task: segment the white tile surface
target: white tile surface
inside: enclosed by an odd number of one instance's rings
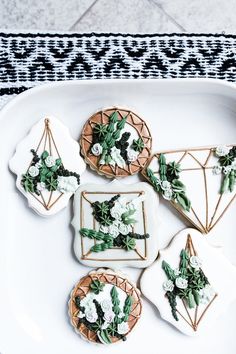
[[[166,13],[172,17],[188,32],[201,32],[208,33],[206,32],[219,33],[223,31],[227,33],[236,33],[236,0],[152,0],[163,9]]]
[[[148,33],[153,32],[217,32],[236,33],[236,0],[0,0],[0,28],[18,30],[24,29],[29,30],[46,30],[65,31],[69,30],[83,32],[97,31],[100,32],[144,32]]]
[[[180,30],[164,13],[160,8],[148,0],[99,0],[91,10],[73,29],[80,32],[84,31],[87,32],[93,31],[104,32],[128,32],[133,33],[137,32],[141,33],[160,32],[179,32]]]
[[[0,0],[0,29],[12,29],[17,30],[21,29],[55,30],[68,30],[84,13],[95,0]]]

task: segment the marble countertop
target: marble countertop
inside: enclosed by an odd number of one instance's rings
[[[100,32],[158,33],[162,32],[171,33],[171,32],[232,33],[236,33],[236,14],[235,10],[236,0],[229,0],[225,1],[219,0],[66,0],[0,0],[0,29],[17,30],[48,30],[82,32],[89,32],[93,31]]]

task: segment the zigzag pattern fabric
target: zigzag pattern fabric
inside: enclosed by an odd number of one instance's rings
[[[117,34],[80,34],[66,33],[62,34],[44,33],[0,33],[0,107],[13,96],[27,89],[40,84],[52,81],[83,79],[100,79],[173,78],[215,78],[236,81],[236,36],[219,34],[214,35],[204,34],[163,34],[141,35]]]

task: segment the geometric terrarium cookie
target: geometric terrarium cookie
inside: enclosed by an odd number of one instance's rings
[[[115,272],[109,269],[99,269],[90,273],[82,278],[72,291],[69,303],[69,315],[73,326],[76,332],[83,338],[93,343],[102,344],[112,344],[121,341],[125,341],[130,332],[133,330],[141,315],[142,309],[142,305],[139,291],[133,283],[126,276],[119,272]]]
[[[29,206],[35,210],[40,216],[49,216],[55,214],[66,206],[70,198],[78,188],[80,183],[80,175],[85,171],[85,164],[80,155],[80,148],[78,143],[70,137],[68,128],[55,118],[51,117],[41,119],[38,123],[34,125],[27,136],[17,145],[15,153],[9,163],[10,170],[17,175],[16,186],[27,199]]]
[[[162,318],[172,324],[179,330],[188,335],[193,335],[201,331],[206,331],[222,313],[232,301],[236,299],[236,290],[234,285],[236,280],[236,268],[224,257],[219,248],[210,246],[205,238],[199,231],[190,228],[184,230],[174,237],[169,246],[165,249],[160,251],[157,261],[150,267],[146,269],[141,279],[141,289],[143,293],[158,309]]]
[[[72,222],[75,231],[74,250],[76,256],[80,262],[88,266],[95,267],[103,266],[117,268],[124,266],[128,266],[142,268],[149,266],[156,258],[158,253],[158,225],[157,221],[158,205],[158,196],[148,184],[144,182],[126,185],[116,180],[103,185],[91,184],[82,185],[77,191],[74,197],[74,216]]]
[[[81,152],[84,157],[87,164],[95,171],[108,177],[124,177],[135,174],[143,168],[151,154],[152,139],[148,128],[145,122],[136,114],[130,110],[117,108],[113,107],[99,111],[92,116],[86,123],[81,134],[80,142],[81,148]]]
[[[153,155],[145,169],[142,172],[143,175],[160,195],[168,201],[190,222],[203,233],[209,233],[220,220],[236,197],[236,146],[231,145],[229,146],[216,146],[201,148],[186,149],[174,151],[167,151]]]

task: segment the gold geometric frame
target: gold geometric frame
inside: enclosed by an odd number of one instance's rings
[[[123,177],[135,174],[139,172],[145,165],[147,161],[151,156],[152,140],[151,133],[144,120],[132,111],[126,109],[118,108],[108,108],[95,113],[86,123],[82,131],[80,140],[81,150],[82,155],[85,157],[85,160],[90,166],[93,170],[97,170],[99,174],[103,174],[109,177]],[[92,144],[93,136],[93,129],[96,124],[108,124],[109,120],[109,116],[116,110],[120,121],[123,117],[127,116],[126,124],[130,125],[131,127],[135,129],[138,135],[144,142],[145,146],[139,155],[137,160],[128,164],[126,164],[124,168],[121,168],[116,165],[114,168],[112,165],[99,165],[100,156],[97,157],[90,152]]]
[[[43,151],[47,150],[49,153],[49,155],[52,155],[56,158],[61,158],[57,145],[56,145],[54,137],[52,131],[50,127],[50,121],[47,117],[44,121],[45,124],[42,136],[41,137],[37,147],[35,151],[38,153],[39,149],[43,146],[42,152]],[[46,202],[46,198],[44,193],[40,191],[40,195],[38,197],[35,193],[29,192],[46,210],[50,210],[60,199],[64,193],[63,193],[56,191],[51,191],[49,194],[48,200]],[[29,169],[33,160],[34,159],[32,159],[28,167],[27,171],[27,173]],[[53,201],[53,194],[57,194],[56,198]]]
[[[78,314],[80,310],[77,307],[75,299],[78,295],[82,300],[89,293],[90,289],[90,285],[93,280],[98,280],[106,284],[118,287],[122,290],[128,295],[132,297],[132,302],[131,311],[128,320],[129,330],[127,333],[127,335],[132,331],[139,319],[141,315],[142,311],[142,304],[140,295],[140,291],[126,278],[123,275],[114,273],[110,270],[104,270],[104,272],[93,272],[86,276],[82,278],[72,291],[71,296],[69,302],[69,313],[71,318],[71,322],[76,332],[81,334],[84,338],[92,342],[97,342],[98,340],[96,332],[88,329],[84,324],[80,324],[79,321]],[[112,343],[115,343],[121,339],[116,337],[111,337]]]
[[[110,261],[114,262],[123,261],[142,261],[146,260],[148,256],[147,247],[147,239],[138,240],[138,242],[143,242],[144,248],[144,253],[143,255],[137,247],[133,251],[137,254],[137,258],[115,258],[111,259],[90,257],[91,251],[85,252],[84,237],[80,235],[81,243],[81,259],[85,260],[96,261],[105,261],[103,262]],[[90,204],[94,203],[87,197],[90,195],[118,195],[116,194],[122,195],[133,194],[139,196],[145,194],[145,191],[115,192],[116,191],[108,192],[110,191],[102,192],[94,192],[82,191],[80,198],[80,228],[86,227],[85,226],[84,203],[86,202]],[[142,213],[143,229],[143,233],[146,234],[147,227],[146,220],[146,215],[144,201],[142,203]],[[96,226],[96,220],[92,214],[93,222],[93,230]],[[112,250],[124,250],[120,247],[113,247]],[[94,240],[94,244],[96,244],[96,240]],[[134,233],[135,228],[134,226],[133,231]],[[86,214],[86,218],[88,217]]]
[[[170,202],[174,208],[198,229],[203,233],[209,233],[221,219],[227,210],[236,198],[236,191],[232,193],[232,197],[229,202],[224,209],[220,214],[220,216],[216,218],[216,214],[222,201],[224,197],[224,194],[219,194],[219,195],[213,214],[209,216],[208,199],[208,183],[207,179],[206,170],[213,169],[214,166],[208,165],[210,159],[213,155],[216,147],[205,147],[201,148],[193,148],[185,150],[177,150],[167,151],[159,153],[154,154],[148,162],[147,166],[142,170],[142,174],[149,182],[149,178],[147,177],[146,170],[151,164],[154,159],[158,159],[161,153],[165,155],[177,153],[182,153],[182,156],[175,162],[180,163],[187,157],[189,156],[195,160],[199,167],[193,168],[184,168],[180,171],[188,171],[197,170],[202,171],[204,182],[205,207],[206,209],[205,222],[201,221],[196,210],[191,205],[191,211],[194,215],[197,221],[192,220],[190,216],[186,213],[183,210],[178,204],[171,201]],[[201,151],[208,151],[207,157],[203,163],[199,161],[199,159],[194,156],[194,152],[198,152]],[[155,170],[152,173],[157,174],[160,172]],[[232,147],[235,145],[229,145]],[[191,201],[191,196],[189,196],[189,197]]]
[[[185,310],[185,314],[181,313],[177,308],[177,312],[182,319],[195,331],[197,331],[197,329],[202,319],[211,305],[214,301],[218,295],[219,294],[215,294],[211,300],[206,306],[202,313],[201,312],[200,316],[198,311],[199,307],[197,304],[194,311],[194,315],[192,317],[188,309],[186,302],[182,299],[181,300]],[[197,256],[197,253],[193,244],[193,243],[190,233],[187,238],[186,247],[185,245],[185,250],[189,252],[190,257],[193,256]]]

